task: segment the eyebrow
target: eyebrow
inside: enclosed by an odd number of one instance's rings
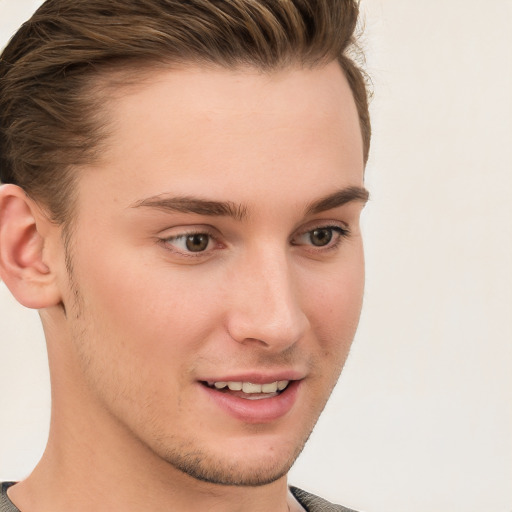
[[[248,210],[246,206],[229,201],[219,201],[207,200],[190,196],[185,196],[169,197],[165,195],[157,195],[138,201],[131,206],[133,208],[147,207],[171,212],[190,213],[207,216],[222,216],[231,217],[239,221],[245,220],[248,216]],[[356,201],[366,203],[369,197],[369,193],[365,188],[357,186],[352,186],[337,191],[313,202],[306,207],[306,214],[310,215],[319,213],[342,206],[348,203]]]
[[[332,209],[340,207],[348,203],[355,202],[359,202],[366,204],[369,198],[369,191],[363,187],[355,186],[349,186],[351,187],[344,188],[317,200],[308,205],[306,209],[306,214],[311,215],[320,213]]]
[[[247,207],[237,204],[231,201],[220,201],[206,200],[189,196],[168,197],[163,195],[148,198],[137,202],[132,206],[133,208],[148,207],[172,212],[191,213],[208,216],[225,216],[234,218],[236,220],[243,221],[247,216]]]

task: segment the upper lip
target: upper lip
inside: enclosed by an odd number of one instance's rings
[[[236,374],[225,374],[221,376],[211,376],[199,379],[200,381],[209,383],[220,382],[248,382],[258,384],[272,383],[278,381],[290,381],[301,380],[305,377],[305,373],[295,370],[286,370],[282,371],[270,372],[254,371]]]

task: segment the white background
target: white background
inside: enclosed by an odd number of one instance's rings
[[[292,483],[364,512],[512,512],[512,29],[512,0],[431,0],[427,2],[404,0],[362,0],[366,23],[364,42],[376,93],[372,105],[374,139],[366,181],[373,197],[364,215],[367,256],[367,290],[360,329],[339,385],[310,442],[291,475]],[[44,446],[48,422],[49,386],[42,333],[36,314],[16,305],[0,282],[0,479],[21,479],[36,462]],[[0,46],[40,2],[25,0],[0,0]]]

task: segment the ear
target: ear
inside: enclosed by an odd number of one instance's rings
[[[60,295],[55,274],[43,259],[45,239],[41,233],[48,232],[48,226],[52,223],[41,211],[35,202],[31,200],[21,188],[15,185],[7,184],[0,187],[0,276],[17,300],[24,306],[35,309],[41,309],[53,306],[60,302]]]

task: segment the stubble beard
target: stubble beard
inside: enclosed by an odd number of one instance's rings
[[[284,461],[280,459],[275,461],[267,460],[254,463],[251,468],[241,463],[218,458],[204,450],[195,450],[191,447],[175,446],[170,449],[169,445],[174,443],[165,443],[155,450],[158,456],[164,460],[175,469],[196,480],[220,486],[258,487],[268,485],[286,476],[300,454],[312,432],[308,432]]]

